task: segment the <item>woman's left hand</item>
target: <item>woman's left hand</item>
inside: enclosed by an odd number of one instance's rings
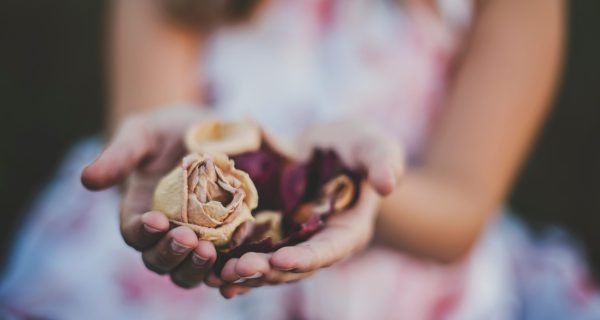
[[[297,245],[282,248],[273,253],[246,253],[242,257],[228,260],[218,278],[213,272],[206,280],[207,285],[220,288],[221,294],[228,299],[257,287],[299,281],[313,274],[321,268],[327,267],[352,255],[364,248],[371,240],[380,199],[394,190],[404,170],[404,159],[401,146],[374,127],[358,121],[343,121],[311,128],[300,138],[299,145],[306,156],[315,148],[329,148],[335,150],[347,166],[365,171],[368,177],[361,187],[361,194],[358,202],[351,209],[336,214],[330,218],[324,228],[308,240]]]

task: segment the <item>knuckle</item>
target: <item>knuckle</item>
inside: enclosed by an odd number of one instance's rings
[[[165,250],[160,250],[155,256],[155,261],[157,265],[162,266],[166,269],[173,264],[173,260],[171,255]]]
[[[165,274],[171,270],[174,264],[174,262],[172,258],[166,250],[161,250],[157,251],[155,250],[153,251],[146,251],[142,254],[142,258],[146,267],[155,272],[159,274]]]
[[[137,251],[141,251],[142,249],[142,247],[136,239],[132,236],[130,234],[125,228],[121,227],[121,234],[124,241],[128,246],[136,250]]]
[[[291,278],[293,279],[289,279],[285,281],[285,283],[292,284],[300,281],[301,280],[303,279],[301,278]]]
[[[130,247],[136,250],[137,251],[142,251],[141,246],[138,245],[133,241],[129,239],[125,236],[123,236],[124,242]]]
[[[280,274],[270,273],[266,273],[268,274],[265,274],[261,281],[263,284],[272,285],[276,285],[282,283],[282,278]]]
[[[263,273],[263,276],[259,279],[263,282],[267,283],[271,283],[280,282],[282,275],[286,274],[289,272],[279,271],[268,271]]]
[[[317,271],[311,271],[313,272],[309,272],[300,274],[294,274],[287,276],[284,282],[289,284],[298,282],[314,274]]]
[[[245,253],[240,259],[240,261],[246,261],[244,262],[251,261],[255,261],[260,258],[260,255],[258,253],[254,252],[247,252],[249,253]]]
[[[144,255],[143,258],[143,262],[146,268],[153,272],[157,273],[158,274],[163,275],[167,273],[167,270],[158,266],[152,262],[148,260]]]
[[[210,287],[215,288],[219,288],[222,284],[221,282],[217,280],[212,278],[213,277],[209,277],[205,280],[205,284]]]
[[[148,243],[148,239],[145,238],[142,233],[138,232],[138,228],[143,228],[141,224],[138,224],[138,221],[135,219],[127,219],[122,208],[120,216],[121,221],[119,226],[121,235],[125,243],[129,246],[138,251],[142,251],[147,247]]]
[[[303,246],[307,251],[310,257],[307,262],[304,263],[303,268],[303,269],[308,270],[312,270],[316,269],[320,267],[321,257],[319,251],[315,248],[313,244],[308,243]]]
[[[190,289],[195,287],[199,285],[199,282],[189,281],[184,280],[182,275],[178,274],[171,274],[170,278],[171,282],[178,286],[179,287],[186,289]]]
[[[121,127],[126,130],[131,129],[137,129],[145,127],[148,121],[143,115],[139,115],[138,114],[134,115],[131,115],[126,118],[123,122]]]
[[[125,119],[121,127],[121,132],[126,135],[135,137],[140,142],[136,150],[137,151],[143,150],[143,145],[149,145],[152,141],[151,129],[150,121],[147,116],[143,115],[133,115]]]
[[[323,267],[328,267],[338,262],[344,258],[344,256],[340,254],[341,250],[337,244],[336,242],[330,242],[328,246],[327,247],[329,258],[325,260],[322,266]]]

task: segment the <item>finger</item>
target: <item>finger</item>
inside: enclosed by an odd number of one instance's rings
[[[263,276],[271,272],[269,262],[270,254],[250,252],[245,254],[240,259],[231,259],[235,261],[225,268],[222,274],[224,280],[238,284],[244,284],[249,281],[255,285],[251,285],[255,287],[264,285]],[[230,274],[232,268],[235,275]]]
[[[214,288],[219,288],[227,283],[225,283],[225,282],[212,271],[209,274],[204,281],[207,286]]]
[[[253,289],[252,288],[246,287],[240,285],[230,284],[231,285],[226,285],[220,288],[220,292],[223,297],[227,299],[231,299],[238,295],[241,295],[246,293]]]
[[[237,262],[234,267],[234,272],[238,275],[240,280],[244,281],[248,279],[254,279],[259,278],[266,274],[270,271],[270,266],[269,262],[270,254],[250,252],[243,255]]]
[[[169,221],[161,212],[152,211],[142,214],[144,215],[134,214],[130,215],[127,220],[121,223],[121,233],[126,243],[130,246],[139,251],[145,250],[153,245],[168,231],[169,225]]]
[[[150,270],[160,274],[165,274],[173,269],[184,260],[193,249],[195,249],[198,244],[198,240],[196,235],[190,228],[181,226],[170,231],[153,247],[144,251],[142,257],[145,264]]]
[[[402,176],[404,167],[404,156],[400,144],[382,133],[376,128],[362,124],[361,130],[357,131],[353,129],[349,130],[348,123],[341,122],[322,128],[317,128],[304,135],[299,142],[300,154],[306,157],[311,154],[315,147],[325,147],[334,149],[345,165],[354,168],[361,168],[367,170],[369,180],[379,194],[386,195],[393,191],[397,184],[397,180]]]
[[[386,164],[381,164],[375,166],[371,165],[368,170],[368,181],[380,195],[384,196],[390,194],[395,188],[397,184],[397,179],[395,174],[391,166]]]
[[[238,258],[231,258],[226,262],[221,271],[220,277],[223,281],[232,283],[240,279],[240,278],[235,271],[235,265],[237,264]]]
[[[260,277],[256,278],[246,278],[241,281],[237,281],[235,284],[241,285],[245,287],[250,287],[254,288],[261,287],[267,285],[273,285],[289,283],[296,282],[306,278],[314,274],[317,271],[305,272],[292,272],[282,271],[271,269]]]
[[[210,270],[216,259],[216,251],[213,244],[208,241],[199,241],[198,245],[194,251],[171,273],[171,280],[180,287],[187,288],[191,288],[196,286],[202,282]]]
[[[364,242],[362,232],[359,228],[354,226],[349,222],[346,226],[329,224],[325,229],[308,240],[295,246],[281,248],[274,253],[270,260],[271,266],[279,270],[290,270],[296,272],[309,272],[332,265],[348,256]]]
[[[404,167],[404,157],[400,145],[391,140],[379,137],[381,138],[363,139],[357,142],[359,147],[356,147],[354,156],[356,161],[359,165],[367,170],[368,174],[368,180],[377,192],[381,195],[386,195],[392,192],[395,188],[397,184],[397,180],[403,175]],[[378,143],[373,143],[373,141],[378,141]]]
[[[146,157],[155,149],[156,137],[152,132],[150,125],[151,123],[144,118],[139,116],[126,120],[115,136],[98,158],[83,170],[81,180],[84,186],[91,190],[100,190],[114,185],[120,182]]]

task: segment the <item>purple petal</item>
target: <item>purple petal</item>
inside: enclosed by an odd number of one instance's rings
[[[320,189],[330,180],[342,174],[348,175],[357,186],[352,205],[358,197],[360,184],[363,174],[346,168],[334,151],[316,149],[308,163],[293,163],[276,153],[267,146],[263,145],[260,150],[232,157],[237,168],[248,173],[255,184],[259,195],[259,206],[254,212],[265,210],[272,210],[284,213],[282,230],[284,234],[282,241],[274,242],[271,238],[259,239],[268,233],[259,225],[247,238],[246,242],[236,247],[220,252],[215,267],[218,275],[227,260],[240,257],[247,252],[272,252],[282,247],[296,244],[308,239],[322,228],[328,218],[333,212],[333,204],[326,213],[313,216],[306,222],[300,225],[293,222],[290,214],[296,211],[301,204],[315,201]]]
[[[306,164],[291,163],[286,166],[283,169],[280,182],[280,189],[282,208],[281,207],[283,214],[287,215],[295,211],[304,197],[308,183],[308,168]]]
[[[270,237],[261,240],[243,244],[227,251],[220,252],[215,263],[215,270],[217,275],[219,275],[226,262],[232,258],[238,258],[248,252],[253,252],[264,253],[273,252],[282,247],[294,245],[306,240],[323,227],[324,223],[321,217],[314,217],[314,218],[299,226],[297,230],[278,242],[274,243]]]
[[[281,173],[284,163],[284,159],[280,156],[276,155],[271,151],[263,148],[259,150],[232,157],[237,168],[249,174],[257,189],[259,196],[259,204],[257,210],[278,210],[282,207],[280,193],[279,182]]]

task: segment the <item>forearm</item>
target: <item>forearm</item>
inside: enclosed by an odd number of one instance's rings
[[[109,129],[114,127],[123,117],[134,112],[161,107],[169,104],[196,102],[200,99],[199,94],[200,83],[198,65],[200,50],[200,35],[177,28],[169,24],[156,5],[157,1],[140,1],[114,0],[112,4],[109,25],[108,65],[109,69],[108,79],[109,83]]]
[[[458,69],[447,97],[446,105],[418,168],[410,170],[398,189],[384,201],[380,217],[378,233],[391,244],[423,256],[446,261],[454,260],[468,251],[495,210],[501,204],[546,112],[559,74],[561,57],[564,13],[562,0],[491,0],[482,2],[464,58]]]
[[[445,178],[426,169],[409,171],[402,180],[396,191],[385,199],[382,204],[376,228],[377,239],[393,247],[424,258],[429,258],[444,262],[450,262],[464,255],[470,248],[477,238],[498,201],[490,199],[486,199],[486,195],[462,185],[450,177]]]

